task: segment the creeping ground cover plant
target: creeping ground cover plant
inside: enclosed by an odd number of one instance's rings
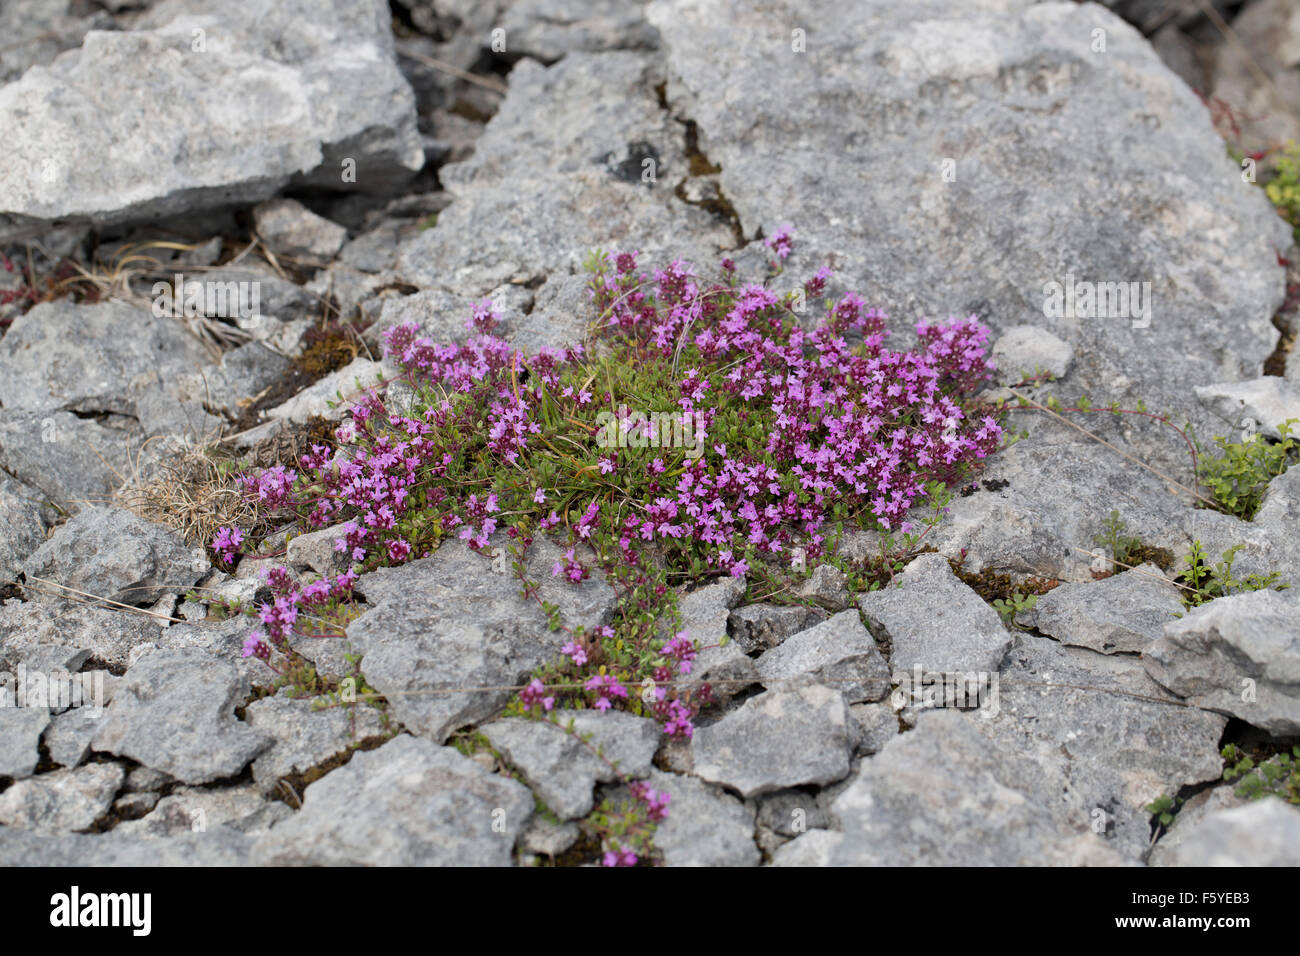
[[[657,719],[669,735],[688,738],[713,689],[691,675],[703,638],[680,629],[676,588],[721,575],[777,586],[832,556],[838,535],[849,525],[909,535],[917,508],[940,512],[947,493],[1004,439],[996,411],[975,397],[989,377],[985,329],[972,318],[918,326],[911,348],[887,348],[885,318],[855,295],[827,297],[828,268],[783,295],[770,288],[792,246],[787,228],[767,241],[773,257],[764,283],[743,283],[729,259],[708,279],[681,261],[644,271],[635,252],[593,253],[587,262],[594,328],[587,342],[525,355],[499,335],[499,318],[487,301],[473,310],[465,343],[431,343],[411,324],[386,330],[386,358],[399,375],[356,401],[336,435],[337,447],[315,445],[294,470],[278,467],[244,478],[246,492],[285,530],[339,527],[338,547],[352,563],[345,573],[299,585],[273,570],[274,601],[248,611],[260,620],[244,651],[281,669],[291,635],[338,633],[353,613],[352,586],[364,571],[426,557],[450,536],[486,556],[508,555],[524,597],[537,602],[553,630],[564,632],[562,652],[523,687],[510,709],[563,725],[562,711],[575,708],[620,709]],[[619,597],[611,624],[592,630],[568,625],[526,576],[527,554],[539,535],[549,535],[562,551],[549,573],[574,584],[601,575]],[[629,789],[639,808],[601,827],[605,863],[633,864],[650,852],[649,835],[667,812],[668,797],[637,785]],[[211,543],[224,566],[235,560],[253,531],[231,528]],[[804,321],[804,303],[823,318]]]

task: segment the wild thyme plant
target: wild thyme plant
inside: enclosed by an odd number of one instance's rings
[[[1284,473],[1300,453],[1300,441],[1291,434],[1293,425],[1300,424],[1295,418],[1277,425],[1280,441],[1270,441],[1264,434],[1256,433],[1234,443],[1220,436],[1213,439],[1223,452],[1219,458],[1201,458],[1200,476],[1225,512],[1246,520],[1253,520],[1262,504],[1265,494],[1272,479]]]
[[[1281,752],[1266,760],[1258,762],[1235,745],[1229,744],[1223,748],[1221,755],[1225,762],[1223,777],[1225,781],[1240,780],[1234,792],[1239,796],[1253,801],[1271,795],[1283,799],[1292,804],[1300,805],[1300,745],[1293,746],[1291,753]]]
[[[1280,581],[1279,571],[1266,574],[1251,573],[1242,578],[1236,578],[1233,569],[1236,554],[1243,548],[1243,544],[1233,545],[1223,552],[1220,561],[1214,564],[1197,539],[1184,560],[1184,569],[1178,580],[1183,586],[1182,593],[1184,604],[1191,609],[1220,597],[1267,589],[1282,590],[1289,588],[1289,583]]]
[[[354,564],[345,574],[282,593],[258,612],[266,630],[252,634],[246,651],[267,660],[287,639],[305,606],[328,610],[345,601],[360,572],[427,556],[450,534],[485,554],[505,547],[525,596],[543,603],[525,573],[527,552],[539,534],[552,535],[564,550],[550,573],[576,583],[600,573],[619,594],[613,623],[594,630],[567,627],[554,606],[541,606],[567,640],[558,659],[538,673],[511,709],[539,717],[557,708],[617,708],[656,717],[669,735],[690,737],[697,710],[711,699],[709,685],[687,681],[700,645],[677,626],[673,586],[722,574],[762,579],[812,570],[847,524],[909,534],[914,507],[938,505],[1004,437],[994,410],[973,398],[990,376],[984,349],[988,334],[973,318],[917,326],[917,345],[904,351],[886,348],[885,317],[851,293],[836,301],[826,299],[827,268],[807,280],[800,291],[779,295],[764,284],[741,283],[729,259],[711,281],[680,260],[648,273],[639,269],[637,252],[596,253],[587,262],[596,329],[589,344],[525,354],[497,335],[498,318],[487,301],[473,311],[465,344],[433,344],[411,324],[386,330],[386,356],[399,370],[403,408],[387,409],[383,389],[360,398],[337,433],[340,451],[316,444],[295,471],[276,468],[245,480],[262,509],[312,529],[341,524],[338,546]],[[769,241],[774,276],[790,251],[791,235],[784,229]],[[233,528],[213,543],[224,562],[234,559],[238,540]],[[819,303],[825,317],[810,330],[798,320],[803,302]]]

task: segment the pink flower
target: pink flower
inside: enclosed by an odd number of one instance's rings
[[[666,703],[667,713],[663,731],[669,736],[680,736],[688,739],[692,737],[694,728],[690,708],[678,700],[673,700]]]
[[[644,781],[634,781],[629,786],[629,790],[635,799],[646,806],[649,819],[655,822],[661,822],[667,818],[668,814],[667,809],[672,797],[668,792],[659,792],[653,789]]]
[[[597,700],[592,704],[596,709],[604,711],[610,709],[614,697],[627,699],[628,693],[625,687],[611,676],[598,674],[591,677],[584,685],[585,690],[598,694]]]
[[[774,252],[780,260],[784,260],[789,254],[793,243],[791,226],[781,226],[770,238],[765,240],[764,244]]]
[[[265,635],[259,632],[253,632],[246,639],[243,645],[241,657],[245,658],[255,657],[264,661],[269,660],[270,650],[264,639]]]
[[[552,576],[564,575],[570,582],[577,583],[586,579],[590,573],[589,569],[575,559],[575,549],[571,548],[565,552],[562,560],[554,563],[552,570]]]
[[[687,632],[683,631],[676,634],[673,639],[668,642],[661,648],[661,652],[664,656],[677,661],[679,673],[685,675],[691,672],[691,663],[697,655],[693,642],[688,639]]]
[[[244,534],[236,527],[223,527],[218,530],[211,544],[212,549],[217,553],[226,564],[232,563],[244,540]]]
[[[520,692],[520,700],[528,711],[539,705],[545,712],[553,709],[555,701],[554,697],[545,695],[545,687],[540,680],[535,678]]]
[[[574,664],[580,667],[586,664],[588,659],[586,652],[581,646],[574,642],[570,641],[563,646],[560,650],[562,654],[569,656]]]

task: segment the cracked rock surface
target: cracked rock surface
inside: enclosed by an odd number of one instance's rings
[[[1285,0],[1217,4],[1238,40],[1226,43],[1200,3],[1135,0],[853,0],[810,8],[793,0],[75,0],[6,0],[0,13],[0,425],[0,864],[19,866],[563,866],[607,863],[602,817],[651,790],[667,803],[649,861],[669,866],[1273,866],[1300,862],[1300,809],[1274,796],[1249,801],[1221,779],[1228,742],[1263,760],[1300,736],[1300,467],[1268,475],[1251,521],[1198,505],[1194,462],[1299,415],[1300,247],[1260,186],[1277,171],[1277,144],[1300,135],[1300,19]],[[519,707],[521,685],[572,676],[572,645],[598,627],[629,627],[628,585],[598,567],[576,587],[557,574],[584,503],[546,486],[560,526],[534,535],[519,581],[505,552],[510,515],[476,552],[448,525],[426,554],[360,574],[341,623],[302,613],[284,674],[273,674],[245,643],[276,601],[265,572],[282,563],[296,586],[349,571],[345,513],[282,523],[229,562],[210,547],[230,501],[196,505],[202,476],[275,466],[296,469],[317,444],[344,469],[352,403],[401,368],[383,333],[408,322],[439,343],[467,343],[477,305],[490,298],[506,342],[529,353],[583,343],[594,368],[602,359],[584,260],[595,249],[638,252],[646,276],[680,259],[706,284],[727,256],[737,280],[792,294],[790,320],[809,329],[819,318],[798,308],[801,280],[828,265],[830,302],[851,291],[886,313],[890,348],[908,348],[918,319],[978,318],[997,368],[982,399],[1011,401],[1004,427],[1017,435],[957,485],[932,529],[919,507],[905,528],[820,527],[824,562],[785,550],[771,568],[683,573],[672,552],[658,553],[677,614],[648,624],[658,640],[684,634],[698,649],[678,678],[703,705],[690,731],[665,732],[665,681],[631,682],[612,710]],[[1184,563],[1197,543],[1213,564],[1235,546],[1234,576],[1276,574],[1294,590],[1260,589],[1191,604]],[[1110,512],[1142,546],[1136,567],[1111,576]],[[157,481],[184,494],[141,518],[134,494]],[[415,389],[395,380],[378,396],[390,416],[409,412]],[[796,245],[775,275],[767,239],[789,224]],[[162,309],[179,281],[209,290],[187,309]],[[1153,827],[1151,803],[1176,797],[1174,823]],[[103,695],[90,702],[52,694],[64,679]],[[992,605],[1020,592],[1038,600],[1013,615]],[[1228,153],[1258,155],[1258,186]],[[258,309],[240,312],[237,290],[256,289]],[[911,531],[914,551],[881,558]]]
[[[93,749],[129,758],[188,783],[201,783],[236,775],[269,745],[269,736],[249,728],[235,717],[233,710],[248,694],[248,682],[232,666],[197,651],[153,649],[127,670],[94,738]]]

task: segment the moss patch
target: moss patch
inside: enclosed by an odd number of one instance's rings
[[[996,600],[1011,601],[1016,594],[1040,596],[1059,586],[1060,580],[1031,575],[1018,582],[1009,574],[998,571],[992,568],[986,568],[978,572],[965,571],[963,561],[949,558],[949,563],[955,575],[975,591],[982,599],[991,604]]]

